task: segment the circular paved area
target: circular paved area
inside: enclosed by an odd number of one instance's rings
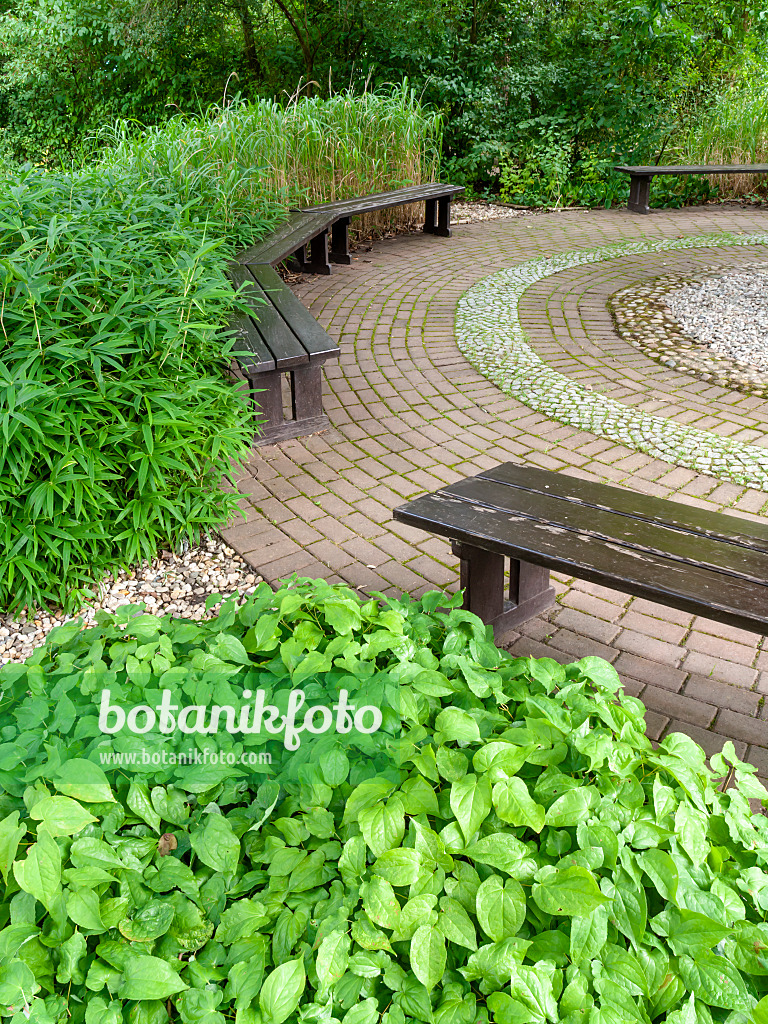
[[[493,272],[539,257],[619,242],[724,232],[754,234],[768,230],[768,212],[703,208],[639,216],[623,211],[572,211],[457,226],[451,240],[414,235],[382,241],[328,278],[308,278],[295,290],[341,347],[340,362],[327,364],[325,404],[333,428],[320,434],[256,450],[238,486],[246,519],[222,534],[270,583],[295,572],[391,594],[457,587],[457,565],[448,543],[391,521],[391,509],[413,497],[511,459],[748,518],[760,518],[768,505],[768,494],[679,467],[546,418],[504,394],[472,368],[456,347],[453,326],[457,300],[471,286]],[[613,662],[629,692],[641,697],[648,709],[649,734],[656,739],[669,729],[683,730],[712,752],[728,737],[765,777],[768,769],[768,649],[762,637],[577,580],[554,575],[558,606],[504,639],[513,653],[570,661],[591,653]],[[617,336],[605,304],[609,294],[666,272],[701,274],[708,268],[734,267],[767,257],[768,246],[729,246],[629,256],[568,270],[533,284],[520,301],[521,320],[535,351],[555,369],[629,406],[759,446],[768,446],[768,412],[762,399],[715,386],[657,364]]]

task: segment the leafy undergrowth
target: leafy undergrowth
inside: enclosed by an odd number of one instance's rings
[[[71,607],[101,572],[154,556],[161,545],[173,546],[184,536],[194,541],[201,531],[228,521],[237,497],[222,488],[222,476],[247,453],[258,422],[226,372],[232,343],[221,332],[237,302],[225,274],[226,253],[221,226],[193,204],[131,177],[98,169],[56,174],[30,168],[0,182],[0,259],[0,610],[51,603]],[[278,207],[261,212],[264,230]]]
[[[748,799],[768,796],[730,744],[707,764],[700,746],[676,733],[654,748],[644,734],[643,705],[624,693],[613,667],[594,657],[563,667],[550,660],[516,659],[497,649],[481,621],[432,593],[419,603],[369,600],[324,583],[297,581],[274,594],[265,585],[240,607],[230,600],[214,619],[197,624],[122,610],[83,632],[76,624],[60,628],[25,664],[0,669],[4,694],[0,754],[0,870],[5,881],[0,938],[0,1004],[12,1023],[161,1024],[282,1024],[286,1021],[355,1024],[504,1024],[645,1022],[759,1024],[768,1019],[767,820],[750,812]],[[259,687],[283,711],[296,688],[314,702],[341,698],[382,708],[381,730],[366,736],[327,731],[288,751],[284,735],[214,733],[193,737],[198,750],[271,753],[273,762],[248,772],[209,763],[126,770],[100,761],[101,752],[139,750],[99,731],[97,704],[105,687],[123,710],[157,704],[168,689],[174,705],[238,704]],[[165,737],[144,733],[150,751]]]

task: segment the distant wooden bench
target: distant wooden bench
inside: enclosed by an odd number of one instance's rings
[[[268,263],[274,266],[293,255],[302,271],[330,275],[332,263],[347,264],[351,262],[348,241],[350,217],[420,201],[425,201],[426,218],[423,228],[425,233],[450,237],[450,213],[452,196],[464,192],[464,187],[437,183],[426,183],[385,192],[293,210],[286,221],[267,238],[239,253],[236,258],[241,264]]]
[[[258,444],[271,444],[318,431],[329,426],[322,407],[322,365],[330,358],[338,358],[340,349],[269,264],[243,266],[233,262],[228,271],[234,288],[244,287],[243,296],[252,308],[252,315],[238,317],[235,325],[239,332],[234,347],[238,363],[249,384],[252,401],[258,406],[265,421],[256,440]],[[291,419],[284,416],[282,382],[285,373],[289,374]]]
[[[292,256],[303,272],[331,274],[331,262],[350,264],[348,229],[351,216],[425,200],[425,233],[450,236],[450,204],[453,196],[464,191],[463,186],[429,183],[293,211],[269,236],[237,254],[228,271],[234,288],[245,286],[245,296],[252,299],[252,314],[237,320],[238,337],[235,348],[239,365],[249,383],[253,402],[261,408],[265,422],[255,444],[270,444],[311,433],[329,426],[322,409],[322,365],[327,359],[339,357],[339,348],[272,268]],[[283,374],[290,373],[290,417],[285,417],[282,393]]]
[[[507,463],[395,508],[396,521],[451,539],[461,567],[461,586],[465,591],[465,607],[479,615],[499,635],[552,606],[555,595],[549,584],[550,569],[751,631],[768,634],[768,525],[762,524],[541,469]],[[510,559],[508,596],[504,584],[505,556]]]
[[[619,165],[615,169],[630,175],[630,195],[628,205],[630,211],[646,215],[650,212],[649,201],[651,180],[656,175],[719,175],[742,174],[768,174],[768,165],[683,165],[639,166]]]

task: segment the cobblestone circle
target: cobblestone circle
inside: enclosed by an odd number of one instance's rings
[[[621,401],[602,395],[554,369],[532,349],[520,320],[518,308],[521,297],[530,285],[568,269],[638,254],[727,245],[755,246],[768,244],[768,235],[740,237],[724,234],[676,239],[644,240],[567,253],[529,262],[498,272],[469,289],[459,300],[456,318],[457,344],[473,365],[505,393],[515,396],[527,406],[567,425],[588,429],[591,433],[677,465],[768,490],[768,452],[758,447],[679,424],[669,418],[626,407]]]

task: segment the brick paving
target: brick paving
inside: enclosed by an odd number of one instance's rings
[[[222,534],[270,583],[295,573],[391,594],[457,588],[457,565],[447,542],[391,521],[391,509],[412,497],[511,459],[751,519],[764,517],[768,494],[683,469],[546,418],[505,395],[475,371],[457,349],[452,328],[457,300],[468,287],[495,271],[534,258],[640,238],[673,238],[712,232],[758,233],[768,231],[768,212],[714,207],[637,216],[624,211],[571,211],[457,226],[451,240],[412,234],[382,241],[328,278],[305,278],[295,290],[341,347],[339,364],[327,363],[325,406],[333,427],[319,434],[255,450],[244,476],[237,481],[245,516]],[[514,654],[550,657],[563,662],[597,654],[615,665],[628,691],[646,703],[651,738],[683,730],[712,753],[727,739],[768,777],[768,644],[763,637],[554,573],[558,605],[503,641]],[[768,445],[768,412],[762,400],[701,381],[651,360],[617,336],[605,303],[611,293],[657,275],[733,267],[768,259],[768,246],[722,247],[627,256],[566,271],[533,284],[520,301],[521,319],[535,350],[555,368],[628,405],[758,445]]]

